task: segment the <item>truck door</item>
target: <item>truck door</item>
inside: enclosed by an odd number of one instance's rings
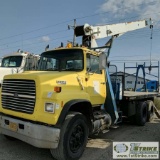
[[[106,82],[104,74],[104,71],[99,70],[99,56],[88,54],[87,55],[86,66],[87,66],[86,70],[87,72],[86,76],[87,82],[87,91],[90,97],[91,103],[94,104],[103,104],[105,100],[106,94]]]

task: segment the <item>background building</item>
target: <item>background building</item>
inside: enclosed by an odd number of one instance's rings
[[[124,78],[125,83],[125,88],[126,90],[130,89],[134,89],[135,85],[136,77],[136,75],[127,73],[123,74],[125,73],[123,72],[119,71],[121,72],[117,72],[117,74],[115,73],[111,73],[111,81],[116,81],[117,78],[117,81],[122,82],[123,80],[123,76]],[[137,77],[137,87],[135,88],[139,89],[137,88],[142,88],[144,84],[144,80],[142,77]],[[147,82],[150,80],[146,79],[145,80]]]

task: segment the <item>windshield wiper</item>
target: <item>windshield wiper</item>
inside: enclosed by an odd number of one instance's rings
[[[49,68],[44,71],[58,71],[58,70],[53,68]]]
[[[82,69],[69,68],[67,69],[63,69],[60,71],[81,71]]]

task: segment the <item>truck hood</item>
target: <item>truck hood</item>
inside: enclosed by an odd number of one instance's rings
[[[49,124],[56,124],[59,115],[63,106],[68,100],[77,99],[89,99],[89,97],[85,90],[86,90],[85,85],[86,82],[84,78],[84,72],[71,72],[45,71],[24,71],[26,72],[15,74],[9,75],[5,75],[3,83],[6,85],[2,85],[2,90],[4,89],[3,95],[7,94],[8,93],[15,94],[10,96],[14,96],[13,100],[14,99],[21,96],[23,98],[18,99],[19,102],[21,106],[17,105],[20,107],[21,113],[18,112],[11,109],[0,108],[1,112],[14,116],[15,116],[35,121],[37,121]],[[44,112],[44,105],[46,102],[49,103],[54,103],[56,106],[55,112],[58,114],[53,114],[46,112]],[[60,92],[55,93],[55,87],[61,87],[61,88]],[[9,104],[16,108],[16,106],[12,105],[12,99],[8,99],[10,100]],[[27,111],[27,113],[23,113],[23,107],[25,107]],[[31,89],[35,86],[35,93],[37,94],[34,94],[34,89]],[[21,99],[27,100],[23,102],[22,103]],[[34,80],[35,84],[31,82]],[[84,88],[82,91],[82,84]],[[27,107],[31,105],[31,108]],[[19,89],[21,93],[18,92]],[[33,107],[35,109],[32,111]],[[28,113],[32,113],[33,114],[28,114]],[[8,108],[10,107],[8,104]],[[82,83],[78,82],[81,81]],[[35,102],[35,104],[32,103]],[[16,104],[16,99],[15,102]]]
[[[74,86],[74,90],[75,88],[79,88],[80,85],[79,84],[78,78],[79,78],[83,81],[81,76],[79,74],[81,73],[77,72],[68,72],[50,71],[27,71],[25,72],[16,74],[8,75],[5,76],[4,79],[17,79],[34,80],[36,82],[36,86],[38,86],[38,88],[44,90],[42,91],[48,90],[48,91],[52,89],[53,91],[53,87],[58,86],[59,86],[63,87],[63,91],[68,88],[69,86],[71,90]]]

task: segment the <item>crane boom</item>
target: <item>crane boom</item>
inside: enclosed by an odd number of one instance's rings
[[[84,26],[77,26],[75,29],[75,35],[78,36],[83,36],[83,40],[89,38],[87,39],[91,42],[90,46],[91,48],[96,47],[98,47],[96,41],[98,39],[100,39],[108,37],[117,37],[122,35],[127,32],[135,30],[144,28],[148,25],[148,21],[146,20],[141,20],[137,21],[129,22],[113,24],[101,25],[94,26],[87,24],[82,25]]]

